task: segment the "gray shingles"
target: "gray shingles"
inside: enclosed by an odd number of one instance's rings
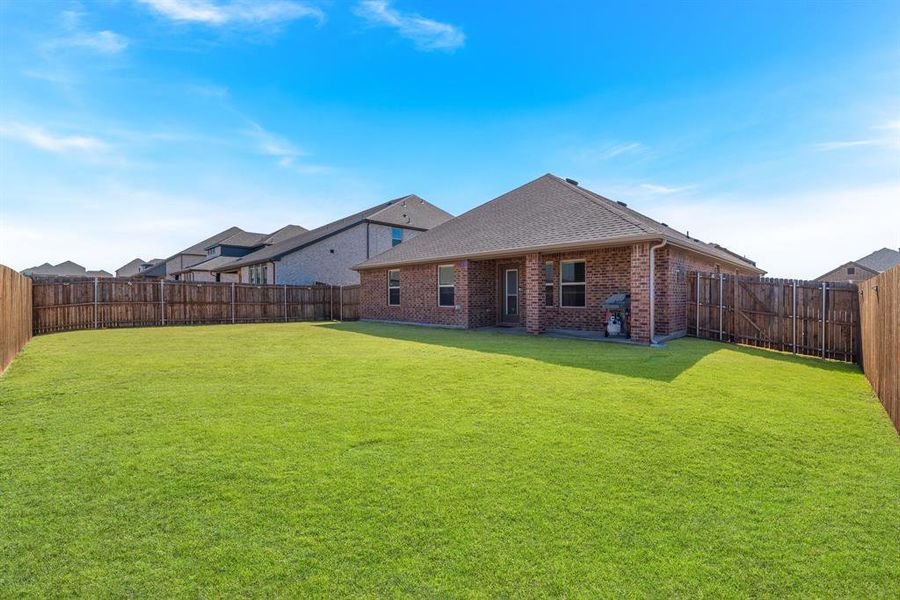
[[[858,264],[866,268],[880,273],[892,268],[900,263],[900,251],[895,250],[885,247],[866,256],[855,261]]]
[[[743,262],[745,267],[753,268],[750,262],[736,257],[713,246],[693,239],[637,212],[590,191],[567,182],[550,173],[475,208],[359,265],[361,269],[412,262],[431,262],[468,256],[497,254],[535,249],[597,244],[660,236],[730,263]]]

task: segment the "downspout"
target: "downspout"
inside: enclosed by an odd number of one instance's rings
[[[650,302],[649,309],[649,318],[650,322],[649,327],[651,346],[654,342],[655,332],[655,251],[662,248],[667,245],[667,240],[663,239],[661,243],[650,247],[649,254],[649,296]]]

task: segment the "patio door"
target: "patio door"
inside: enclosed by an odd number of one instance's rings
[[[519,315],[520,311],[519,300],[519,273],[517,268],[507,268],[501,267],[501,323],[506,324],[518,324],[520,319]]]

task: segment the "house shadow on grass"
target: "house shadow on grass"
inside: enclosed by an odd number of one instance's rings
[[[340,322],[319,325],[331,330],[472,351],[525,358],[561,366],[599,371],[617,375],[663,382],[670,382],[708,355],[721,350],[728,350],[769,360],[782,361],[825,370],[845,370],[855,368],[851,365],[714,341],[691,339],[689,343],[672,342],[665,348],[606,343],[588,340],[542,336],[516,335],[493,331],[461,330],[411,325],[364,322]]]

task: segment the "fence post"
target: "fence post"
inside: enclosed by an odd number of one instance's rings
[[[343,286],[341,285],[339,289],[339,311],[340,309],[339,320],[343,322]]]
[[[94,295],[94,329],[98,329],[98,277],[95,277],[94,280],[93,297]]]
[[[796,355],[797,345],[797,281],[795,278],[792,282],[792,353]]]
[[[696,273],[697,278],[696,279],[696,335],[698,338],[701,337],[700,332],[700,273],[698,270]]]
[[[165,302],[164,298],[165,280],[161,278],[160,283],[160,296],[161,318],[161,325],[165,325],[166,321],[165,320]]]
[[[284,320],[286,322],[288,321],[287,300],[287,284],[285,284],[283,288],[283,292]]]
[[[232,324],[235,324],[235,283],[233,280],[231,283],[231,320]]]
[[[719,284],[719,340],[722,341],[723,337],[723,325],[724,305],[723,300],[724,274],[720,273]]]
[[[826,356],[826,317],[827,319],[826,310],[827,284],[823,281],[822,286],[822,326],[821,333],[822,331],[821,347],[821,356],[824,360]]]
[[[333,285],[329,285],[330,304],[329,307],[329,320],[334,320],[333,309]]]

